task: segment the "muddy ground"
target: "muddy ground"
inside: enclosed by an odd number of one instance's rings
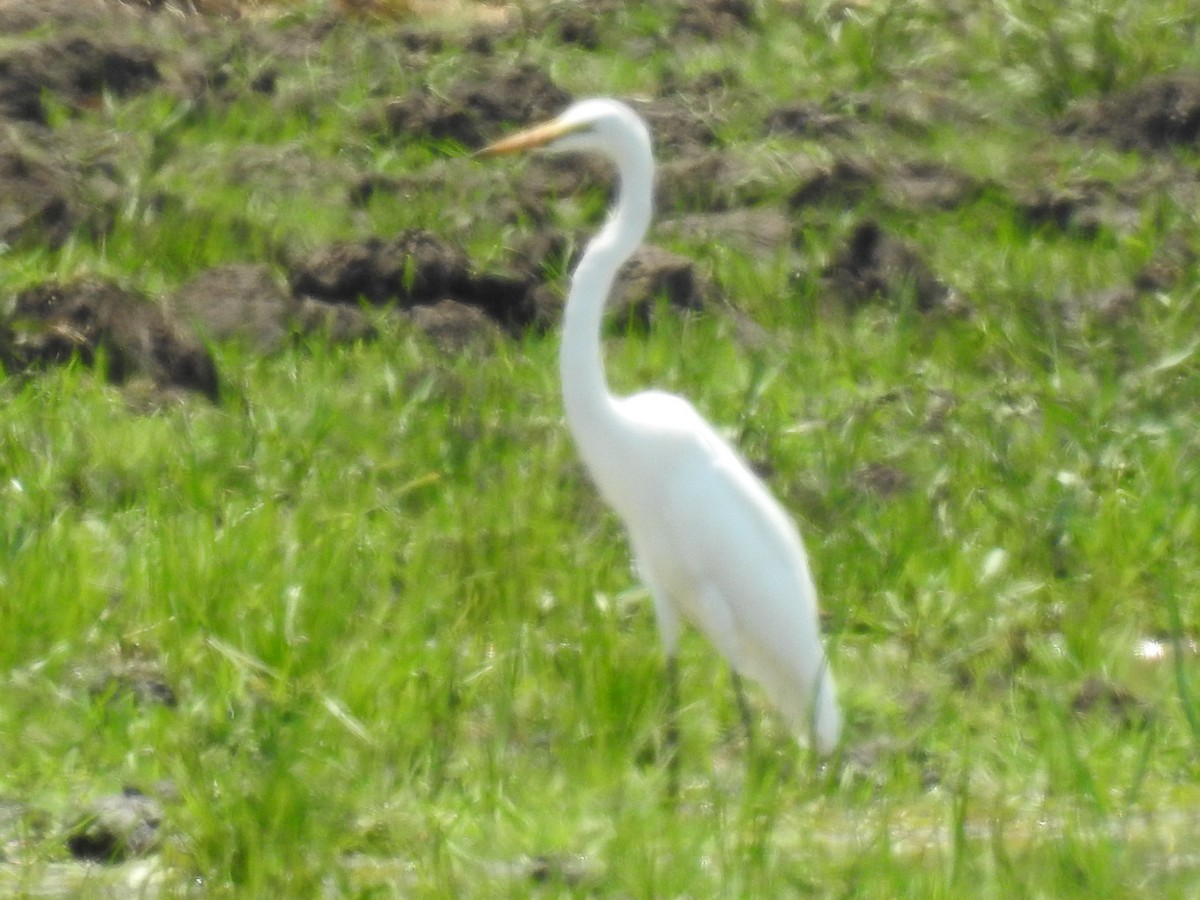
[[[522,28],[597,52],[619,40],[619,2],[551,6],[506,23],[491,22],[450,35],[407,24],[366,24],[336,15],[290,25],[202,14],[223,4],[116,3],[99,0],[0,0],[0,35],[16,36],[0,54],[0,242],[55,251],[70,240],[103,241],[124,213],[123,187],[151,153],[170,158],[169,140],[139,151],[98,145],[73,126],[112,99],[156,91],[190,109],[221,110],[246,93],[276,96],[281,74],[356,29],[368,40],[397,49],[418,72],[450,49],[466,61],[448,90],[421,89],[373,100],[359,118],[360,140],[438,139],[472,149],[516,127],[552,116],[573,98],[536,64],[506,65],[496,50]],[[551,210],[556,198],[593,187],[609,190],[609,173],[596,161],[543,161],[521,168],[520,191],[488,212],[496,228],[521,220],[524,233],[497,265],[481,266],[450,236],[423,230],[371,235],[312,248],[282,246],[266,260],[207,268],[165,295],[90,275],[27,286],[0,301],[0,360],[9,376],[33,377],[47,366],[103,360],[106,377],[221,400],[213,343],[236,341],[260,353],[278,353],[295,341],[371,341],[378,329],[366,306],[403,319],[449,353],[554,326],[561,309],[563,277],[585,236],[558,231]],[[856,147],[865,128],[919,130],[941,116],[964,115],[944,93],[899,86],[881,123],[871,118],[872,97],[795,102],[766,112],[753,138],[806,137],[829,142],[825,161],[796,156],[764,174],[721,143],[722,109],[734,109],[744,88],[733,75],[663,78],[658,95],[634,101],[653,128],[660,161],[657,236],[669,239],[721,240],[749,254],[803,247],[802,222],[874,199],[883,207],[912,211],[954,208],[988,194],[1007,204],[1029,228],[1090,233],[1133,228],[1147,194],[1168,190],[1195,195],[1197,175],[1169,162],[1172,147],[1200,143],[1200,76],[1190,72],[1161,76],[1045,123],[1064,140],[1103,142],[1149,156],[1168,154],[1156,177],[1128,183],[1062,183],[1052,172],[1017,183],[992,183],[926,160],[866,158]],[[969,314],[972,304],[908,242],[864,215],[826,264],[807,273],[821,281],[824,306],[849,312],[874,303],[910,303],[922,314]],[[650,243],[629,264],[612,299],[619,327],[649,327],[662,308],[740,315],[735,302],[691,259]],[[161,811],[159,801],[134,786],[118,788],[69,829],[68,849],[80,859],[110,859],[153,852]],[[1060,302],[1066,319],[1098,314],[1113,321],[1131,313],[1146,293],[1167,290],[1195,260],[1195,249],[1182,243],[1166,246],[1133,282]],[[457,174],[444,168],[397,181],[345,165],[287,172],[295,190],[330,181],[349,207],[403,190],[447,191]],[[759,26],[746,0],[699,0],[676,5],[671,41],[710,41]],[[175,693],[148,661],[113,660],[89,662],[86,679],[99,693],[132,695],[137,702],[175,705]],[[904,474],[875,467],[858,473],[864,488],[881,494],[904,489]],[[260,173],[272,165],[247,148],[246,172]],[[1097,687],[1079,705],[1119,702]],[[280,104],[320,103],[318,96],[278,97]]]
[[[354,28],[370,32],[370,40],[401,48],[416,70],[452,49],[468,61],[448,91],[422,88],[377,100],[360,117],[363,136],[435,138],[474,148],[515,127],[550,117],[573,98],[536,64],[505,65],[495,49],[523,28],[597,51],[617,40],[619,3],[547,7],[506,23],[487,22],[451,35],[410,24],[368,25],[336,14],[283,27],[259,20],[203,15],[205,9],[228,12],[228,5],[140,3],[2,0],[0,34],[30,36],[0,54],[0,240],[9,245],[59,248],[72,236],[101,241],[121,215],[123,167],[146,162],[75,142],[81,132],[64,126],[114,98],[155,91],[199,108],[220,108],[246,92],[273,95],[281,73]],[[0,303],[0,359],[9,373],[29,372],[73,358],[106,360],[110,379],[148,378],[158,385],[218,398],[220,378],[208,342],[237,340],[263,353],[277,352],[299,337],[348,342],[376,334],[363,303],[403,316],[447,350],[554,324],[561,302],[561,273],[583,236],[557,233],[549,207],[556,197],[609,182],[602,164],[576,161],[538,162],[523,169],[519,206],[496,205],[496,221],[541,221],[544,231],[525,237],[501,268],[480,269],[449,237],[422,231],[378,235],[316,248],[281,248],[276,260],[204,270],[169,296],[146,296],[139,286],[86,277],[30,287]],[[834,153],[822,164],[803,157],[765,178],[719,142],[720,110],[737,104],[739,84],[732,73],[695,80],[666,76],[659,96],[637,102],[654,131],[660,162],[658,235],[722,240],[753,253],[799,244],[798,221],[822,209],[840,210],[869,198],[912,212],[969,203],[985,192],[1004,195],[1030,227],[1084,231],[1133,227],[1143,197],[1164,184],[1061,183],[1051,177],[1019,184],[989,184],[955,170],[921,160],[864,158],[853,149],[872,97],[795,102],[766,112],[761,136],[797,135],[828,140]],[[904,241],[864,218],[825,268],[810,274],[823,280],[827,305],[853,309],[875,302],[913,302],[921,311],[969,311],[971,305]],[[1150,155],[1200,140],[1200,76],[1166,75],[1067,114],[1047,127],[1069,139],[1103,141]],[[649,245],[628,268],[614,298],[623,322],[648,323],[657,297],[686,310],[718,305],[724,294],[691,260]],[[671,39],[702,41],[757,27],[752,4],[731,0],[678,4]],[[1134,282],[1062,303],[1067,317],[1094,306],[1114,317],[1136,307],[1141,292],[1164,289],[1191,257],[1175,249]],[[945,96],[898,86],[887,126],[912,130],[955,111]],[[309,179],[341,182],[346,204],[359,205],[398,186],[373,174],[345,168],[309,172]],[[408,190],[443,190],[448,173],[414,173]],[[1195,193],[1196,176],[1166,168],[1163,179],[1180,178],[1179,189]],[[248,154],[247,171],[263,169]],[[279,102],[320,102],[312,97]]]

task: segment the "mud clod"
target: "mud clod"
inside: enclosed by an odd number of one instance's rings
[[[866,493],[885,499],[899,495],[907,491],[911,485],[911,479],[905,471],[892,464],[881,462],[872,462],[860,467],[853,472],[852,479],[856,487]]]
[[[811,168],[801,176],[800,182],[789,198],[789,205],[794,211],[809,206],[832,204],[845,206],[857,204],[876,188],[875,176],[866,165],[856,161],[842,158],[827,165]]]
[[[977,198],[984,188],[984,184],[965,174],[938,164],[920,161],[871,161],[842,156],[826,164],[814,165],[798,161],[799,181],[789,196],[789,204],[793,210],[811,206],[838,206],[855,205],[875,195],[892,207],[910,210],[951,209]]]
[[[736,246],[749,251],[760,253],[772,252],[788,244],[792,235],[792,225],[787,215],[780,210],[768,208],[740,208],[721,212],[692,214],[662,221],[657,228],[660,233],[674,235],[692,240],[717,241],[726,246]]]
[[[766,118],[766,134],[771,135],[785,135],[813,139],[835,136],[841,137],[850,134],[856,125],[856,120],[843,114],[830,111],[820,104],[812,102],[795,102],[775,109]]]
[[[822,274],[831,289],[847,308],[856,309],[876,299],[897,299],[910,289],[916,308],[922,312],[936,310],[961,311],[961,303],[954,292],[937,278],[913,248],[903,241],[883,231],[874,221],[863,221],[853,232],[844,247]]]
[[[169,301],[169,307],[208,336],[217,340],[236,340],[246,343],[260,352],[276,352],[285,345],[298,307],[297,303],[274,278],[265,265],[240,264],[214,268],[204,271],[183,286]]]
[[[748,204],[760,198],[762,185],[749,165],[727,154],[710,150],[697,153],[691,153],[663,163],[657,171],[656,206],[660,212],[714,212]]]
[[[648,244],[638,249],[619,275],[608,308],[614,320],[645,327],[651,324],[656,303],[661,300],[674,310],[699,310],[714,300],[716,295],[715,287],[698,273],[694,264],[688,257]]]
[[[476,147],[497,136],[507,127],[528,124],[553,117],[570,101],[570,95],[554,83],[546,72],[533,64],[526,63],[514,69],[506,67],[491,73],[485,72],[459,82],[443,97],[425,88],[388,103],[384,111],[384,119],[389,132],[396,135],[420,135],[423,139],[433,138],[454,141],[466,147]]]
[[[1072,111],[1066,118],[1063,129],[1067,132],[1102,137],[1122,148],[1152,152],[1164,150],[1174,146],[1194,146],[1200,142],[1200,73],[1173,73],[1150,78],[1133,87]]]
[[[1140,197],[1124,196],[1124,192],[1115,186],[1101,181],[1079,181],[1062,186],[1040,185],[1030,190],[1017,192],[1017,209],[1029,225],[1036,228],[1047,227],[1063,231],[1071,231],[1090,236],[1104,229],[1127,233],[1136,229],[1140,222]]]
[[[33,158],[15,147],[0,142],[0,240],[11,246],[36,241],[57,249],[85,218],[81,205],[70,190],[71,176],[60,168]]]
[[[1101,676],[1090,676],[1081,683],[1071,700],[1071,707],[1077,716],[1085,716],[1093,713],[1104,712],[1110,715],[1123,727],[1134,727],[1145,723],[1151,715],[1148,704],[1126,688]]]
[[[108,379],[120,384],[136,374],[150,377],[160,388],[180,388],[201,393],[215,401],[218,391],[218,377],[212,356],[189,327],[172,319],[145,298],[104,280],[85,280],[67,283],[48,282],[18,294],[10,327],[12,332],[9,365],[18,370],[66,363],[74,357],[91,366],[103,358]]]
[[[473,345],[487,345],[500,339],[503,333],[495,321],[479,309],[451,299],[447,299],[436,303],[419,305],[410,309],[408,314],[413,323],[442,349],[448,352],[460,352]]]
[[[395,304],[402,309],[438,304],[449,299],[477,308],[506,329],[517,332],[531,324],[536,318],[533,298],[534,282],[524,275],[499,272],[476,273],[465,253],[427,232],[411,229],[387,241],[376,238],[334,244],[316,251],[310,259],[293,265],[289,279],[293,294],[333,304],[354,304],[365,301],[375,305]]]
[[[356,303],[364,300],[374,304],[397,302],[403,306],[434,302],[445,297],[464,293],[470,279],[470,266],[465,254],[426,231],[408,230],[389,240],[373,237],[361,241],[339,242],[317,250],[309,259],[295,264],[290,271],[289,282],[293,293],[335,303]]]
[[[70,827],[67,839],[67,847],[74,859],[105,863],[118,863],[131,858],[148,855],[158,848],[163,811],[160,802],[134,787],[127,787],[119,794],[103,797],[93,803],[80,819]]]
[[[677,35],[686,35],[709,41],[728,38],[736,32],[752,28],[754,17],[753,5],[747,0],[691,0],[682,4],[673,29]]]
[[[94,105],[104,92],[125,95],[147,89],[162,80],[158,69],[158,54],[150,48],[135,44],[110,40],[98,41],[86,36],[77,35],[50,39],[11,51],[0,58],[0,113],[9,117],[44,124],[47,117],[41,94],[50,93],[66,104],[78,108]]]

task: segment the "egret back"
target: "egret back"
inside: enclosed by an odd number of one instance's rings
[[[657,591],[656,602],[672,604],[677,615],[705,633],[737,669],[760,684],[796,732],[814,731],[818,748],[824,752],[836,745],[842,724],[834,685],[820,636],[815,592],[802,542],[795,525],[747,463],[685,400],[656,390],[620,400],[618,410],[626,440],[619,457],[591,466],[601,491],[625,521],[640,567]]]

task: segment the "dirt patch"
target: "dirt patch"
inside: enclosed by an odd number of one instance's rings
[[[801,172],[798,185],[791,193],[788,200],[790,207],[794,210],[816,205],[832,205],[842,207],[857,204],[876,189],[876,179],[869,166],[861,162],[840,157],[829,164],[814,165],[805,160],[800,161]]]
[[[161,388],[178,388],[199,392],[214,400],[218,397],[218,378],[213,358],[190,327],[172,319],[145,298],[104,280],[85,280],[67,283],[48,282],[19,293],[12,318],[5,365],[11,372],[65,363],[76,357],[89,366],[103,359],[107,376],[118,384],[137,374],[149,377]]]
[[[550,26],[559,41],[564,44],[575,45],[588,50],[596,50],[601,46],[602,30],[598,17],[591,11],[579,8],[565,10],[551,21]]]
[[[534,155],[519,171],[510,203],[498,205],[495,211],[500,220],[512,222],[526,220],[536,225],[548,225],[553,219],[551,208],[554,200],[564,196],[580,194],[590,190],[603,191],[607,206],[615,199],[615,170],[605,159],[589,154],[570,154],[560,156]]]
[[[1173,289],[1196,264],[1199,257],[1192,239],[1182,234],[1178,234],[1162,244],[1152,259],[1134,277],[1129,284],[1119,284],[1084,293],[1067,295],[1059,299],[1057,304],[1062,318],[1067,325],[1079,329],[1092,325],[1107,328],[1115,327],[1136,317],[1144,307],[1155,302],[1151,295]]]
[[[191,323],[207,336],[217,340],[233,340],[243,342],[263,353],[276,352],[285,346],[300,305],[276,280],[265,265],[240,264],[214,268],[202,272],[178,290],[169,300],[168,308]]]
[[[656,182],[656,208],[661,212],[714,212],[751,204],[761,199],[767,192],[767,183],[746,163],[727,153],[707,151],[664,162],[658,169]]]
[[[290,267],[289,282],[293,294],[335,304],[356,304],[364,301],[376,305],[395,304],[403,309],[451,300],[480,310],[509,331],[522,330],[536,320],[531,280],[516,274],[476,272],[463,252],[428,232],[410,229],[387,241],[377,238],[333,244],[320,249]]]
[[[886,166],[882,175],[882,194],[886,202],[895,207],[913,210],[944,209],[953,209],[974,201],[985,191],[987,184],[958,170],[936,163],[924,161],[897,161]]]
[[[157,656],[136,648],[122,647],[78,662],[73,667],[75,676],[84,686],[93,699],[111,701],[127,698],[144,705],[160,705],[172,708],[178,705],[178,697]]]
[[[806,101],[797,101],[777,108],[771,111],[766,118],[765,131],[768,136],[784,135],[810,139],[849,136],[854,130],[858,122],[853,117],[829,110],[819,103]]]
[[[911,294],[915,307],[922,312],[937,310],[960,312],[964,307],[956,293],[937,278],[916,251],[905,242],[887,233],[875,221],[867,220],[858,225],[830,264],[822,271],[822,276],[831,293],[845,308],[853,310],[879,299],[897,299]]]
[[[855,487],[863,492],[883,499],[887,499],[905,493],[911,486],[911,479],[905,471],[892,464],[881,462],[872,462],[857,468],[850,477]]]
[[[789,205],[793,210],[813,206],[844,206],[857,204],[872,196],[877,196],[890,207],[908,210],[951,209],[973,201],[985,190],[986,184],[961,172],[937,163],[901,160],[868,160],[843,155],[828,163],[814,163],[805,157],[792,160],[799,181],[789,196]]]
[[[1139,190],[1125,190],[1108,182],[1088,179],[1061,186],[1043,184],[1027,190],[1018,190],[1016,194],[1017,212],[1030,227],[1071,231],[1090,236],[1104,229],[1120,233],[1131,233],[1140,228],[1144,198]]]
[[[149,88],[161,80],[158,67],[159,54],[150,48],[120,39],[97,40],[81,34],[52,38],[10,51],[0,58],[0,115],[45,124],[47,115],[42,99],[43,93],[53,94],[62,102],[77,108],[95,106],[104,92],[126,95]]]
[[[620,271],[615,280],[606,310],[607,318],[617,330],[642,329],[649,327],[660,304],[673,311],[698,310],[716,303],[722,295],[716,285],[702,274],[690,258],[651,244],[643,244]],[[526,304],[533,314],[531,325],[552,328],[560,318],[566,289],[557,287],[576,264],[591,234],[564,235],[552,228],[529,236],[513,250],[512,270],[515,278],[532,286]]]
[[[318,249],[308,258],[290,266],[289,283],[293,293],[335,303],[357,303],[363,301],[378,304],[397,302],[404,306],[434,301],[448,295],[464,292],[472,274],[465,254],[426,231],[405,231],[390,240],[374,237],[356,241],[338,242]]]
[[[71,174],[58,166],[36,159],[4,139],[0,138],[0,240],[7,244],[41,243],[53,248],[60,247],[73,230],[83,222],[86,213],[73,188],[75,180]]]
[[[679,5],[679,12],[672,29],[675,35],[693,37],[706,41],[726,39],[739,32],[751,28],[754,22],[753,5],[747,0],[690,0]]]
[[[324,302],[310,297],[301,297],[299,301],[294,322],[296,331],[301,334],[321,337],[332,343],[346,343],[373,338],[376,334],[376,327],[360,309],[354,306]]]
[[[1064,323],[1078,329],[1093,324],[1109,327],[1115,326],[1135,315],[1143,304],[1146,294],[1129,285],[1120,285],[1095,291],[1065,297],[1057,302]]]
[[[0,0],[0,34],[9,36],[39,29],[54,27],[91,26],[97,23],[111,21],[114,17],[123,18],[131,17],[128,9],[121,4],[106,2],[102,0],[40,0],[34,4],[26,0]]]
[[[551,118],[562,110],[570,101],[570,95],[556,85],[545,71],[532,63],[524,63],[516,67],[500,67],[493,71],[483,71],[457,82],[444,95],[425,88],[388,103],[381,114],[387,131],[393,135],[419,135],[424,139],[431,138],[454,141],[466,147],[477,147],[498,136],[506,129]]]
[[[688,240],[718,242],[726,246],[734,246],[751,253],[762,254],[773,252],[791,243],[793,229],[791,220],[782,210],[773,208],[742,208],[712,213],[696,213],[662,221],[655,228],[659,234],[676,236]]]
[[[1134,286],[1140,291],[1160,291],[1172,288],[1192,269],[1200,262],[1200,254],[1193,236],[1176,233],[1160,245],[1154,256],[1135,277]]]
[[[103,797],[92,803],[75,823],[69,827],[66,841],[68,850],[75,859],[106,863],[117,863],[133,857],[148,855],[158,848],[160,837],[160,827],[163,817],[163,809],[160,802],[134,787],[127,787],[119,794]]]
[[[1102,137],[1122,148],[1153,152],[1176,146],[1194,146],[1200,142],[1200,74],[1185,72],[1152,77],[1125,91],[1119,92],[1071,111],[1066,117],[1062,127],[1065,132]]]
[[[408,316],[415,326],[429,337],[434,343],[447,352],[460,352],[472,346],[490,346],[502,337],[503,332],[491,318],[479,309],[454,300],[446,299],[433,304],[425,304],[412,307],[408,312]]]
[[[1070,706],[1078,717],[1096,713],[1106,713],[1115,719],[1122,727],[1131,727],[1144,724],[1151,715],[1150,707],[1140,698],[1126,688],[1101,676],[1091,676],[1083,681],[1075,692]]]
[[[697,112],[679,103],[661,100],[643,101],[628,99],[627,101],[646,121],[651,133],[656,157],[666,159],[693,154],[714,147],[719,143],[712,119]]]
[[[335,343],[369,339],[376,334],[375,326],[356,304],[362,300],[381,305],[393,302],[402,307],[407,317],[444,349],[454,350],[489,341],[502,333],[497,324],[513,318],[503,307],[506,297],[520,307],[531,287],[526,281],[472,273],[465,257],[428,235],[409,233],[390,243],[371,241],[336,245],[317,255],[294,276],[295,295],[279,284],[267,266],[244,264],[219,267],[203,272],[173,295],[168,306],[212,339],[241,341],[264,353],[281,351],[294,334],[318,336]],[[469,297],[475,305],[448,298],[452,294]]]
[[[717,296],[716,286],[700,275],[695,265],[688,257],[648,244],[639,248],[621,271],[615,283],[608,307],[609,314],[617,323],[628,323],[648,327],[652,322],[656,305],[662,301],[672,310],[698,310],[714,302]]]

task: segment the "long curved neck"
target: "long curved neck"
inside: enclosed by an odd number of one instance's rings
[[[559,361],[565,407],[568,423],[585,458],[603,437],[612,435],[615,416],[615,400],[608,389],[602,360],[601,331],[604,312],[617,271],[639,246],[649,226],[653,201],[653,160],[648,146],[635,145],[619,149],[614,156],[619,182],[617,201],[601,231],[591,240],[573,275],[564,313]]]

